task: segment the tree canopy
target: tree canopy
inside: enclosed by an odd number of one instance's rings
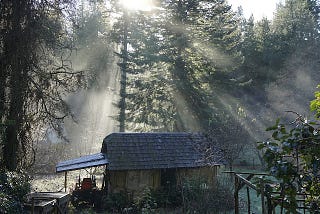
[[[3,131],[1,137],[2,150],[1,155],[4,168],[10,170],[14,170],[18,167],[25,167],[33,163],[34,157],[34,153],[32,145],[42,131],[43,126],[49,126],[62,133],[61,121],[71,113],[65,100],[66,93],[74,91],[81,82],[82,78],[82,72],[76,72],[72,70],[72,66],[69,57],[72,44],[67,35],[67,29],[63,27],[64,23],[64,9],[71,8],[70,2],[66,1],[47,2],[39,1],[11,1],[1,0],[1,10],[0,20],[1,26],[0,46],[1,80],[0,96],[1,102],[1,122],[3,125]]]
[[[319,5],[317,1],[307,0],[288,0],[278,5],[273,20],[264,19],[255,20],[253,16],[247,20],[240,11],[234,12],[226,0],[201,0],[155,1],[151,10],[132,10],[116,1],[83,1],[75,3],[71,1],[17,1],[1,0],[0,29],[0,58],[1,68],[0,72],[1,158],[5,168],[12,170],[18,167],[32,164],[34,151],[32,146],[49,127],[56,130],[60,135],[64,135],[66,118],[76,117],[68,102],[68,96],[83,86],[107,93],[107,87],[101,79],[101,73],[108,73],[104,77],[120,84],[119,100],[116,106],[119,112],[114,115],[119,123],[119,131],[199,131],[214,135],[213,140],[226,147],[225,151],[237,150],[229,157],[238,157],[237,153],[256,139],[257,129],[270,122],[278,110],[270,101],[280,93],[271,94],[272,89],[283,92],[285,87],[293,87],[295,95],[299,92],[295,82],[301,76],[305,77],[306,84],[311,86],[316,81],[320,82],[317,73],[319,69]],[[82,56],[82,62],[74,62],[74,56]],[[111,69],[120,73],[117,77],[111,76]],[[230,137],[231,133],[237,133],[239,140]],[[313,100],[311,108],[317,108],[318,102]],[[239,108],[243,113],[239,118]]]

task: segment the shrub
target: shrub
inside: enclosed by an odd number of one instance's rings
[[[155,209],[158,208],[157,198],[155,196],[154,191],[147,187],[143,192],[141,199],[140,197],[137,203],[138,209],[142,211],[140,212],[144,214],[150,213],[154,213]]]
[[[233,189],[233,184],[231,180],[220,176],[212,187],[207,185],[204,179],[197,177],[196,178],[188,179],[184,181],[182,186],[174,187],[172,186],[168,187],[164,187],[154,190],[150,188],[146,188],[140,198],[133,204],[130,203],[127,196],[124,192],[109,194],[104,200],[104,204],[105,208],[113,212],[122,212],[126,209],[126,213],[155,213],[158,208],[172,208],[183,207],[185,213],[217,213],[233,209],[234,204]]]
[[[281,205],[282,209],[285,208],[288,212],[295,213],[298,207],[297,195],[298,193],[305,194],[306,198],[306,204],[314,210],[320,210],[320,184],[320,176],[319,178],[320,170],[320,134],[319,136],[320,126],[318,123],[309,121],[297,113],[294,113],[298,116],[292,124],[282,124],[278,118],[274,126],[268,128],[267,131],[272,131],[271,138],[263,142],[258,142],[258,149],[262,150],[264,159],[266,162],[267,169],[274,178],[273,185],[269,185],[270,189],[267,193],[271,195],[271,192],[280,192],[282,204]]]
[[[22,172],[9,172],[1,171],[0,174],[0,213],[22,213],[23,211],[22,203],[25,195],[30,192],[31,186],[29,180],[30,180],[28,176],[24,173]]]
[[[125,192],[120,192],[118,193],[109,193],[103,200],[102,198],[103,204],[103,208],[107,210],[109,210],[113,212],[120,212],[125,208],[130,206],[131,205],[129,200]]]
[[[185,212],[196,213],[217,213],[228,210],[232,209],[234,204],[233,191],[230,187],[234,186],[230,182],[224,179],[224,183],[221,178],[216,181],[213,187],[207,186],[206,182],[201,178],[192,178],[185,181],[182,187],[182,191],[181,191],[183,203],[183,208]]]
[[[136,208],[143,213],[154,213],[156,208],[175,208],[181,206],[182,202],[182,200],[181,189],[176,187],[171,186],[169,187],[161,187],[158,189],[154,190],[150,188],[146,188],[143,193],[142,195],[136,203]]]

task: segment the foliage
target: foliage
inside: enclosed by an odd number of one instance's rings
[[[158,206],[157,201],[153,194],[153,191],[149,188],[148,187],[143,191],[142,195],[141,199],[140,197],[137,203],[138,205],[138,209],[142,211],[140,212],[143,214],[151,213],[154,213],[155,210]]]
[[[315,113],[315,115],[319,120],[320,116],[320,91],[316,91],[314,95],[315,95],[315,99],[311,101],[310,106],[311,111],[314,111]],[[318,85],[318,88],[320,88],[320,85]]]
[[[306,0],[287,0],[284,5],[280,5],[275,15],[274,24],[273,29],[274,27],[275,34],[279,35],[284,42],[282,44],[287,46],[289,48],[289,52],[295,49],[296,47],[307,46],[314,42],[318,38],[314,36],[318,34],[318,31],[317,33],[318,25],[312,10],[314,10],[308,6],[314,7]]]
[[[126,210],[135,213],[155,213],[160,208],[172,209],[182,206],[185,213],[215,213],[232,209],[234,204],[233,201],[233,184],[230,184],[231,180],[224,177],[218,177],[213,186],[208,186],[205,180],[199,177],[189,178],[184,180],[181,186],[173,187],[164,186],[157,189],[145,188],[140,197],[132,205],[128,200],[126,193],[114,193],[108,195],[104,202],[105,208],[111,211],[118,211],[118,212]]]
[[[266,129],[272,132],[272,138],[267,141],[258,143],[258,149],[263,150],[264,154],[263,156],[270,174],[274,176],[279,182],[276,186],[275,189],[280,192],[281,199],[283,200],[282,206],[289,212],[296,213],[297,203],[297,193],[305,194],[309,205],[314,209],[319,209],[320,202],[318,196],[320,193],[319,185],[320,179],[319,175],[320,171],[320,152],[319,148],[320,138],[319,132],[320,128],[319,124],[308,121],[300,115],[297,114],[297,117],[295,121],[289,125],[282,124],[278,119],[275,125]]]
[[[30,192],[31,186],[29,180],[30,180],[28,176],[24,173],[23,172],[17,173],[1,171],[0,174],[0,212],[3,213],[21,213],[23,212],[22,207],[23,200],[25,195]]]
[[[71,12],[71,1],[57,1],[53,2],[45,1],[13,1],[3,0],[1,3],[0,24],[1,22],[0,45],[0,76],[0,91],[1,101],[0,108],[2,113],[1,122],[6,121],[13,121],[13,123],[5,127],[4,133],[0,136],[2,140],[3,144],[2,154],[4,167],[10,170],[14,170],[20,167],[24,168],[33,164],[34,158],[33,142],[41,137],[44,132],[45,127],[50,127],[55,130],[61,135],[63,131],[62,124],[64,118],[68,116],[72,117],[72,113],[66,101],[66,94],[76,90],[79,86],[83,84],[83,72],[73,70],[70,60],[70,53],[72,46],[67,34],[67,30],[62,21],[66,21],[64,10]]]
[[[182,190],[181,190],[183,205],[185,212],[190,213],[218,213],[216,212],[231,210],[234,204],[233,201],[233,191],[230,187],[234,186],[226,181],[230,179],[223,178],[216,181],[212,187],[208,186],[202,178],[196,177],[191,179],[186,179],[183,183]]]
[[[58,143],[46,142],[40,141],[42,142],[37,142],[39,143],[35,145],[36,149],[35,165],[34,163],[28,170],[28,171],[36,174],[48,174],[55,173],[56,168],[55,168],[57,163],[61,160],[63,160],[68,159],[68,155],[70,151],[70,144],[64,143]]]
[[[137,202],[138,211],[139,210],[140,210],[144,213],[154,213],[155,210],[159,208],[176,208],[182,205],[182,199],[181,188],[172,186],[164,186],[166,187],[161,187],[155,190],[148,188],[145,189],[142,195]]]
[[[105,4],[101,1],[87,1],[89,2],[82,1],[79,7],[76,11],[76,16],[73,22],[73,29],[74,31],[72,35],[75,42],[75,47],[77,48],[77,52],[73,56],[74,67],[82,67],[88,77],[88,88],[101,89],[106,80],[102,81],[98,79],[103,75],[100,74],[110,72],[112,61],[113,59],[114,61],[112,44],[109,35],[110,29],[108,28],[109,22]]]
[[[144,75],[134,75],[129,78],[128,86],[130,86],[130,90],[128,90],[127,98],[127,108],[131,110],[127,114],[127,124],[129,128],[138,131],[174,131],[174,122],[176,109],[173,105],[174,96],[172,88],[168,87],[167,74],[161,71],[160,65],[159,67],[151,67],[150,70],[146,68]]]
[[[89,75],[89,87],[96,87],[101,73],[114,68],[110,66],[114,50],[120,60],[118,64],[121,70],[121,101],[119,105],[121,115],[118,119],[129,129],[135,131],[217,131],[223,142],[228,142],[225,150],[232,151],[229,159],[230,165],[242,148],[243,143],[231,144],[238,132],[244,140],[248,137],[243,125],[229,113],[230,100],[225,100],[225,95],[241,97],[245,92],[246,96],[260,94],[252,99],[266,105],[265,87],[276,81],[283,72],[284,63],[293,52],[304,49],[306,64],[311,59],[318,60],[319,34],[319,3],[315,0],[286,0],[284,4],[279,4],[273,22],[267,19],[256,21],[251,17],[248,21],[240,14],[236,15],[225,0],[206,1],[182,0],[159,1],[155,11],[126,11],[114,5],[114,1],[107,5],[117,14],[112,14],[112,23],[106,21],[107,11],[105,2],[93,0],[83,1],[73,23],[66,22],[66,14],[73,13],[71,0],[50,1],[18,1],[2,0],[0,10],[0,121],[1,152],[0,156],[7,168],[14,169],[19,165],[26,166],[35,162],[33,144],[44,130],[50,126],[62,134],[64,118],[74,116],[66,100],[69,94],[83,84],[84,75]],[[78,53],[83,59],[91,56],[85,68],[88,73],[74,71],[68,49],[72,48],[74,42],[80,48]],[[312,108],[319,108],[318,99],[320,95],[316,93],[317,100],[312,102]],[[117,47],[115,47],[108,35],[112,35]],[[113,23],[112,31],[106,26]],[[286,76],[294,76],[288,70]]]
[[[309,10],[312,14],[313,15],[315,20],[319,21],[320,8],[319,1],[317,0],[307,0],[307,6]]]
[[[109,193],[107,197],[104,200],[104,209],[115,212],[115,211],[120,212],[126,210],[134,213],[138,212],[147,213],[153,213],[157,208],[177,207],[181,205],[181,191],[177,188],[160,188],[155,190],[148,187],[143,190],[141,195],[135,202],[129,201],[128,195],[123,192],[117,193]]]
[[[108,193],[107,197],[106,197],[103,199],[102,199],[104,207],[102,208],[115,212],[121,212],[124,208],[132,206],[125,192],[121,192],[119,193]]]
[[[210,98],[217,83],[223,84],[228,81],[227,73],[237,65],[237,46],[240,35],[237,21],[229,5],[224,1],[216,1],[212,2],[202,1],[180,0],[182,1],[168,1],[160,2],[160,7],[167,11],[152,11],[152,14],[138,11],[124,13],[115,25],[114,34],[117,43],[122,44],[122,51],[117,55],[123,60],[119,65],[122,70],[129,74],[126,81],[130,90],[126,95],[126,119],[130,129],[141,131],[171,131],[207,128],[214,102]],[[125,52],[125,44],[129,44],[131,48]],[[122,109],[124,105],[122,101],[118,106]]]
[[[223,158],[227,165],[232,170],[234,162],[240,157],[241,153],[244,149],[247,144],[247,140],[249,137],[244,127],[245,127],[244,121],[246,116],[246,114],[242,108],[237,106],[235,111],[229,105],[229,112],[221,112],[217,121],[212,122],[209,126],[209,130],[207,133],[208,137],[213,145],[205,147],[208,152],[210,147],[211,148],[217,147],[220,148],[223,154]],[[211,157],[215,155],[210,153],[205,156]]]

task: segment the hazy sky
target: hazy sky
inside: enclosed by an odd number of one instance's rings
[[[269,17],[268,18],[268,19],[272,19],[273,15],[273,11],[274,12],[276,8],[276,4],[280,2],[285,2],[282,0],[228,0],[228,2],[232,5],[234,10],[235,10],[241,5],[244,11],[244,14],[246,18],[250,17],[251,14],[253,14],[256,20],[260,19],[265,16]]]

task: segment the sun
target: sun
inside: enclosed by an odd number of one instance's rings
[[[155,6],[152,0],[120,0],[120,4],[124,7],[129,10],[144,11],[149,11],[153,10]]]

